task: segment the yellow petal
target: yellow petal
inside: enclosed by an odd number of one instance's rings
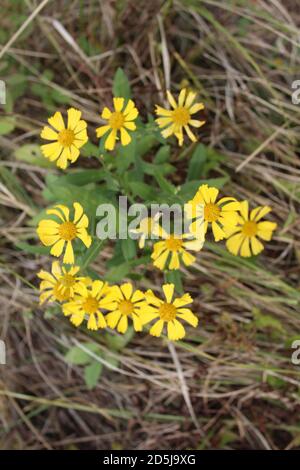
[[[255,237],[251,237],[251,246],[253,254],[256,255],[263,251],[264,247],[262,243]]]
[[[198,318],[194,315],[190,309],[186,308],[183,308],[179,309],[177,314],[179,318],[183,319],[184,320],[192,326],[195,327],[197,327],[198,323]]]
[[[96,318],[94,314],[91,314],[89,317],[87,325],[87,328],[91,330],[97,330],[98,328]]]
[[[184,328],[181,323],[177,320],[173,320],[175,321],[169,321],[167,331],[168,329],[168,338],[171,340],[175,341],[181,339],[185,336],[185,332]]]
[[[128,145],[131,141],[132,140],[130,135],[129,134],[126,130],[127,129],[122,128],[120,129],[121,137],[121,142],[123,146],[124,146]]]
[[[73,164],[78,158],[80,154],[79,150],[78,149],[75,145],[72,145],[70,149],[70,159]]]
[[[204,109],[204,104],[202,103],[196,103],[189,108],[189,112],[191,115],[197,113],[199,111]]]
[[[98,138],[100,138],[105,134],[111,129],[110,125],[103,125],[105,126],[100,126],[100,127],[96,129],[96,134]]]
[[[120,320],[117,326],[117,331],[123,334],[127,331],[128,327],[128,317],[125,315],[123,315]]]
[[[245,200],[240,203],[240,212],[244,220],[246,221],[248,220],[249,206],[248,201]]]
[[[101,114],[102,119],[108,120],[111,116],[112,113],[109,108],[105,107],[104,108],[102,112],[102,116]]]
[[[179,106],[183,106],[184,104],[185,99],[186,95],[186,90],[184,87],[180,92],[178,99],[178,104]]]
[[[195,256],[191,255],[191,254],[184,250],[182,253],[182,258],[183,262],[186,266],[190,266],[191,264],[195,262],[196,259]]]
[[[176,270],[180,268],[180,265],[179,256],[177,252],[173,252],[171,256],[171,259],[169,265],[169,269],[172,270]]]
[[[157,105],[156,106],[155,112],[157,115],[166,116],[170,117],[172,114],[172,110],[163,108]]]
[[[48,119],[49,124],[53,127],[58,131],[65,129],[64,121],[63,120],[62,115],[60,112],[56,112],[53,116]]]
[[[112,130],[107,138],[105,142],[105,148],[108,150],[113,150],[115,146],[116,140],[116,130]]]
[[[121,316],[121,312],[118,310],[115,311],[110,313],[106,315],[106,318],[107,324],[110,328],[114,329],[116,326]]]
[[[60,240],[56,242],[51,249],[50,253],[54,256],[59,257],[61,254],[63,250],[65,242],[64,240]]]
[[[63,149],[60,143],[56,142],[52,142],[54,143],[46,144],[45,144],[41,146],[41,150],[43,154],[45,157],[50,159],[50,161],[55,161],[60,155]]]
[[[57,140],[58,136],[58,133],[56,132],[48,126],[45,126],[40,134],[41,138],[48,140]]]
[[[218,224],[217,222],[212,222],[212,229],[215,241],[217,241],[217,242],[225,238],[226,236],[225,232],[222,229]]]
[[[152,336],[159,337],[161,335],[163,328],[164,325],[164,321],[162,320],[158,320],[151,328],[149,332]]]
[[[68,116],[68,129],[70,129],[74,131],[81,117],[82,112],[74,108],[69,108],[67,112]]]
[[[250,241],[248,237],[246,237],[243,242],[241,246],[240,255],[243,257],[249,257],[251,256],[250,245]]]
[[[120,286],[120,287],[123,294],[125,298],[126,299],[130,299],[132,294],[133,289],[131,283],[126,283]]]
[[[71,241],[68,241],[67,244],[64,256],[63,261],[65,264],[74,264],[74,254],[73,250],[72,243]]]
[[[187,96],[185,104],[185,107],[190,108],[197,95],[197,93],[190,91]]]
[[[234,235],[226,241],[226,246],[229,251],[230,252],[235,255],[237,255],[241,245],[244,238],[242,234],[240,233],[238,233]]]
[[[114,108],[116,112],[121,112],[122,109],[124,105],[124,98],[120,97],[114,97],[113,100],[114,104]]]
[[[164,284],[162,288],[163,288],[163,290],[166,300],[167,303],[171,303],[172,301],[173,296],[174,292],[174,288],[175,288],[174,284],[170,283],[171,284]]]
[[[82,216],[83,214],[83,208],[80,203],[76,202],[73,203],[74,211],[74,223],[77,224],[77,223]]]

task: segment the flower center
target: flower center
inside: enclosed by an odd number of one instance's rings
[[[176,317],[177,310],[175,306],[173,304],[167,303],[163,303],[160,307],[158,312],[160,316],[161,319],[168,322],[174,320]]]
[[[209,222],[213,222],[217,221],[220,215],[221,209],[215,204],[209,203],[205,205],[204,210],[204,216],[205,220]]]
[[[75,282],[75,278],[71,275],[70,274],[66,274],[60,278],[59,281],[62,286],[69,288],[73,286]]]
[[[180,126],[184,126],[187,125],[190,119],[190,114],[188,110],[184,107],[180,106],[182,107],[177,107],[172,113],[173,122],[178,125]]]
[[[59,234],[61,238],[67,241],[70,241],[77,237],[76,236],[77,231],[76,227],[74,223],[69,221],[65,221],[67,222],[62,223],[59,228]]]
[[[132,302],[128,300],[122,300],[119,304],[119,306],[118,307],[122,315],[129,315],[133,313],[133,309],[134,307]]]
[[[181,239],[177,238],[173,237],[175,236],[169,236],[171,237],[167,239],[165,243],[166,243],[166,247],[171,251],[180,251],[180,250],[182,246],[183,242]]]
[[[74,140],[75,136],[73,131],[69,129],[64,129],[58,133],[58,140],[61,145],[65,147],[67,147],[71,146]]]
[[[85,300],[82,305],[82,307],[85,312],[86,313],[91,315],[96,313],[99,307],[99,302],[93,297],[89,295]]]
[[[53,294],[56,299],[60,302],[62,302],[68,300],[70,296],[70,290],[68,289],[62,289],[62,285],[60,281],[58,282],[57,282],[53,289]]]
[[[124,123],[124,117],[122,113],[120,112],[113,112],[110,117],[109,122],[110,127],[114,130],[118,130],[122,128]]]
[[[242,228],[242,232],[245,236],[250,237],[255,236],[257,232],[257,224],[253,221],[249,221],[245,222]]]

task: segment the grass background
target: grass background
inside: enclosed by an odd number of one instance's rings
[[[174,1],[92,0],[56,1],[2,0],[0,26],[0,76],[7,85],[7,104],[1,108],[0,125],[0,263],[0,333],[7,346],[7,366],[0,366],[0,441],[2,449],[210,449],[291,449],[300,447],[299,384],[300,368],[291,363],[291,342],[300,335],[299,298],[299,266],[300,248],[299,225],[300,177],[299,142],[300,107],[291,103],[291,82],[299,77],[300,8],[292,1],[246,1],[180,0]],[[92,129],[97,127],[100,108],[110,103],[113,76],[120,65],[130,79],[135,101],[144,118],[163,97],[161,90],[168,86],[177,91],[183,84],[194,87],[205,104],[207,124],[199,131],[206,150],[205,170],[209,178],[225,177],[224,193],[247,199],[254,205],[267,204],[273,206],[272,219],[278,223],[278,229],[262,255],[253,260],[230,256],[222,244],[207,243],[193,269],[184,272],[184,286],[195,299],[195,310],[200,320],[198,330],[189,329],[186,339],[175,346],[144,334],[122,339],[117,335],[87,333],[85,329],[77,330],[52,310],[38,307],[36,272],[50,263],[44,252],[34,253],[27,244],[38,245],[32,218],[47,204],[43,196],[46,175],[58,173],[39,156],[39,133],[48,116],[71,105],[82,109],[89,126],[90,142],[97,144]],[[176,186],[184,183],[189,158],[174,145],[171,161],[176,170],[169,178]],[[142,288],[161,285],[161,275],[147,265],[138,284]],[[102,277],[114,247],[107,246],[92,267]],[[82,168],[99,168],[99,159],[81,157],[76,166]],[[95,387],[89,388],[86,383],[96,370],[100,376]],[[65,360],[68,354],[77,354],[72,365]],[[93,144],[86,151],[93,154]]]

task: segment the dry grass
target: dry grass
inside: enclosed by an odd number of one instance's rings
[[[0,28],[7,32],[0,40],[5,44],[32,13],[33,18],[21,37],[17,34],[2,58],[3,75],[8,87],[17,90],[21,87],[14,76],[26,76],[26,90],[16,99],[10,113],[17,121],[12,134],[0,136],[1,149],[0,176],[1,263],[0,267],[1,337],[7,342],[8,364],[1,367],[0,392],[0,440],[2,448],[31,449],[70,449],[74,448],[193,449],[220,448],[278,449],[299,447],[300,429],[297,414],[300,402],[299,388],[300,368],[291,364],[291,339],[300,334],[299,299],[300,246],[299,229],[300,173],[299,146],[300,107],[291,103],[291,82],[298,77],[300,11],[293,1],[228,2],[205,0],[151,1],[52,0],[34,17],[38,2],[3,0]],[[170,82],[174,90],[187,81],[198,90],[207,108],[207,124],[203,130],[203,142],[225,157],[209,176],[229,176],[226,190],[255,204],[271,204],[273,217],[279,226],[274,239],[256,262],[230,257],[222,245],[207,244],[194,269],[186,272],[185,285],[194,298],[201,325],[197,332],[190,330],[186,340],[174,346],[146,335],[136,335],[124,349],[112,353],[106,336],[76,330],[62,317],[38,308],[38,296],[31,286],[37,284],[36,272],[48,263],[48,256],[32,255],[17,249],[15,244],[35,237],[34,227],[27,222],[45,203],[42,196],[46,169],[16,159],[14,153],[21,145],[37,142],[40,129],[48,114],[43,101],[54,89],[68,96],[71,104],[81,108],[91,127],[95,127],[100,106],[110,100],[112,78],[117,66],[123,66],[130,79],[138,106],[151,112],[153,104],[161,98],[161,91]],[[63,358],[70,346],[94,340],[110,360],[95,356],[105,364],[100,382],[94,390],[86,390],[81,366],[69,366]],[[178,169],[173,181],[179,185],[184,179],[186,163],[174,148],[173,163]],[[140,287],[158,286],[160,282],[157,272],[150,269],[147,278],[139,282]],[[112,249],[108,246],[93,267],[101,276]],[[78,161],[81,167],[98,167],[97,159]],[[45,84],[45,97],[37,96],[36,87]]]

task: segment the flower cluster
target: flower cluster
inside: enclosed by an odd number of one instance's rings
[[[186,306],[192,303],[192,298],[187,294],[172,300],[174,295],[174,284],[163,284],[164,299],[155,296],[152,291],[143,292],[139,290],[134,290],[131,283],[125,283],[120,286],[115,285],[111,286],[107,283],[100,280],[93,280],[88,277],[78,276],[80,267],[74,266],[68,271],[60,265],[58,261],[53,261],[51,272],[41,271],[37,275],[41,279],[40,288],[40,303],[57,301],[62,305],[63,314],[70,318],[71,323],[78,327],[86,320],[88,329],[97,330],[109,327],[123,334],[127,331],[129,322],[132,322],[135,331],[141,332],[144,326],[156,319],[158,321],[150,328],[150,335],[160,336],[166,323],[168,339],[173,340],[182,339],[185,335],[185,329],[179,320],[183,320],[196,328],[199,319]]]
[[[47,120],[51,127],[45,126],[40,134],[42,138],[52,142],[41,146],[42,154],[51,161],[55,161],[58,167],[62,169],[66,169],[68,162],[73,163],[78,159],[80,152],[80,148],[87,143],[88,139],[87,132],[87,122],[81,119],[81,111],[71,108],[67,111],[68,115],[68,122],[66,128],[61,112],[57,112]],[[205,121],[194,119],[193,115],[199,111],[205,109],[203,103],[195,103],[196,93],[184,89],[180,92],[177,104],[171,93],[167,90],[167,96],[172,109],[165,109],[157,105],[155,112],[159,116],[156,120],[157,124],[162,130],[162,136],[166,138],[174,135],[178,140],[179,145],[182,146],[184,138],[183,133],[184,129],[192,142],[196,142],[197,138],[191,130],[189,126],[198,128],[205,124]],[[120,139],[121,145],[126,146],[131,142],[132,138],[130,132],[137,130],[136,121],[139,114],[134,102],[130,99],[126,102],[123,97],[113,97],[114,110],[112,112],[108,107],[104,107],[100,118],[106,123],[96,129],[96,134],[99,139],[107,135],[104,146],[106,150],[112,151],[116,147],[116,142]]]
[[[162,286],[164,297],[159,297],[150,290],[144,292],[137,290],[128,282],[121,285],[111,285],[100,279],[94,280],[83,274],[75,263],[74,246],[82,244],[88,249],[93,242],[89,231],[89,220],[80,202],[73,202],[73,210],[61,203],[45,211],[48,217],[41,219],[36,230],[41,241],[46,246],[51,247],[50,254],[56,257],[62,256],[62,261],[68,268],[54,261],[50,272],[40,271],[40,303],[56,301],[62,305],[63,314],[68,317],[73,325],[78,326],[86,321],[88,330],[96,330],[108,327],[125,334],[131,321],[135,331],[140,332],[148,323],[150,335],[160,336],[165,328],[169,340],[180,340],[186,335],[182,320],[193,327],[198,326],[198,319],[188,307],[193,301],[188,293],[176,298],[174,293],[175,285],[170,282]],[[211,230],[215,243],[226,239],[226,246],[231,254],[246,257],[259,254],[264,248],[262,241],[270,241],[277,224],[263,219],[272,209],[267,206],[260,206],[249,211],[248,201],[239,201],[233,196],[220,196],[218,188],[202,183],[191,200],[184,205],[185,214],[189,223],[187,233],[166,232],[159,221],[160,214],[144,218],[133,232],[138,236],[140,249],[145,247],[146,241],[154,236],[159,239],[152,244],[151,258],[154,266],[160,270],[178,270],[183,266],[191,266],[196,260],[195,254],[203,248],[207,234]],[[88,141],[87,124],[81,117],[81,111],[70,107],[66,127],[61,113],[57,112],[48,119],[49,125],[42,128],[41,137],[51,142],[41,146],[44,156],[57,164],[62,170],[78,159],[81,147]],[[167,97],[170,109],[156,105],[156,123],[164,138],[175,136],[180,147],[184,144],[184,131],[193,143],[198,139],[190,128],[200,128],[206,121],[195,119],[194,115],[204,109],[204,104],[196,101],[196,93],[184,89],[179,93],[178,102],[168,90]],[[122,97],[113,97],[114,110],[104,107],[101,117],[105,123],[96,129],[97,138],[104,138],[104,148],[109,151],[113,150],[120,139],[122,147],[132,142],[132,133],[136,131],[139,112],[131,99],[126,100]]]

